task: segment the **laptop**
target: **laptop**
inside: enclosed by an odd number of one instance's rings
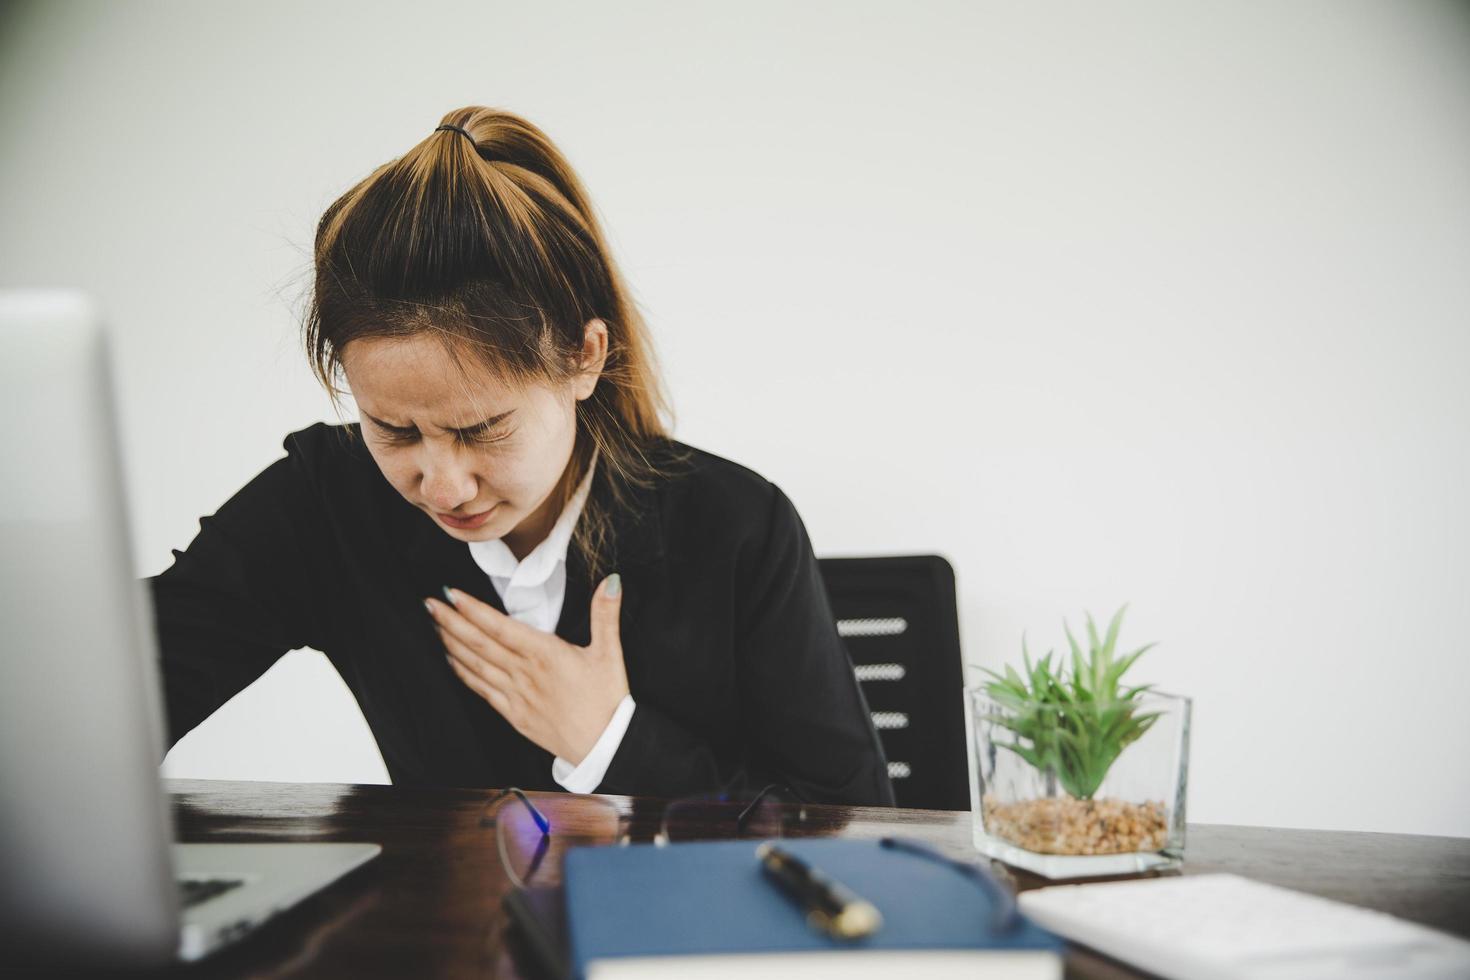
[[[166,750],[153,613],[133,565],[105,333],[97,305],[76,290],[0,290],[0,708],[0,964],[144,966],[201,958],[379,854],[376,843],[173,844],[171,809],[158,770]]]

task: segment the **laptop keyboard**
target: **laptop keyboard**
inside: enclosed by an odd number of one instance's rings
[[[190,908],[230,890],[244,884],[244,880],[235,878],[182,878],[177,880],[181,907]]]

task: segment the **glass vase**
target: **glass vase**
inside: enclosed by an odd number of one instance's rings
[[[1183,860],[1191,699],[1150,690],[1127,702],[1093,702],[1063,707],[1044,703],[998,700],[980,686],[966,688],[974,843],[981,853],[1049,878],[1094,877],[1177,867]]]

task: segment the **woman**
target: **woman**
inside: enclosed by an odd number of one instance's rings
[[[778,781],[812,802],[893,803],[880,745],[838,636],[804,527],[787,496],[753,471],[670,439],[659,416],[664,404],[649,340],[612,260],[581,183],[538,128],[502,110],[467,106],[404,156],[379,168],[331,205],[316,229],[314,295],[305,328],[313,369],[335,400],[345,379],[362,421],[349,425],[316,424],[285,438],[286,453],[213,514],[170,568],[152,579],[172,741],[176,740],[291,649],[310,646],[326,653],[355,695],[395,783],[521,787],[673,797],[728,787],[744,793]]]

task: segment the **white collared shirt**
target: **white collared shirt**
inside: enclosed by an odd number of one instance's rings
[[[554,632],[565,600],[567,555],[573,531],[585,505],[597,459],[595,454],[589,469],[546,538],[519,562],[502,539],[470,542],[468,546],[473,560],[489,576],[510,617],[546,632]],[[552,775],[556,782],[572,793],[592,793],[601,782],[623,737],[636,705],[629,694],[624,696],[598,740],[578,766],[558,757],[553,760]]]

